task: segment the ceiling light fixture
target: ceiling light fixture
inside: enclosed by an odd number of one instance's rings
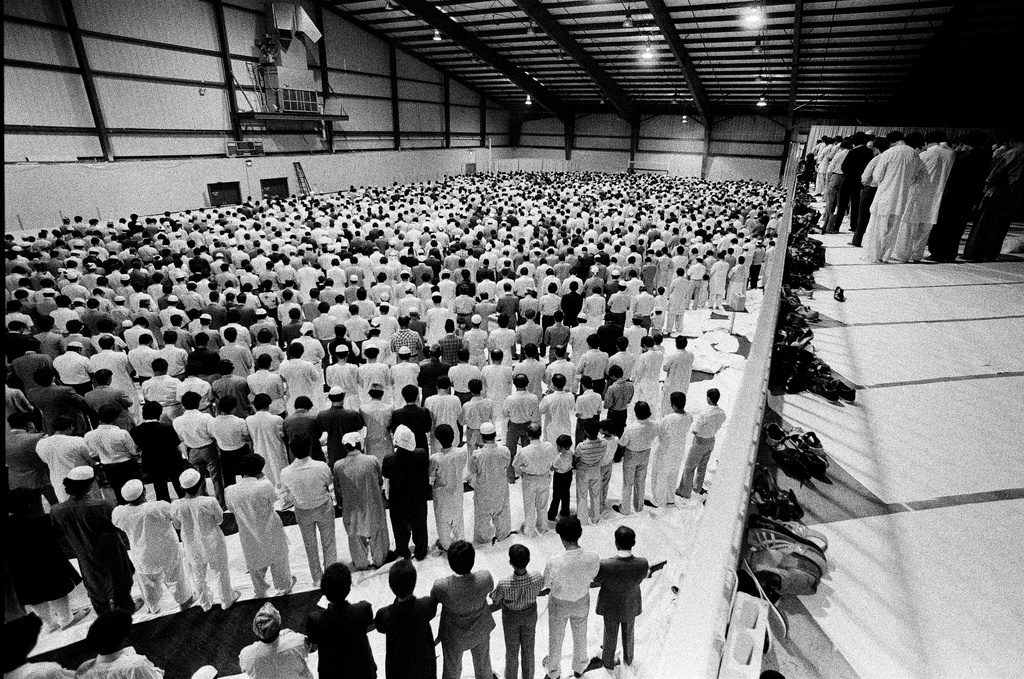
[[[442,39],[441,33],[440,33],[439,29],[435,29],[433,35],[432,40],[435,41],[441,41]]]
[[[532,99],[530,94],[527,94],[525,101],[526,106],[531,106],[532,104]]]
[[[388,11],[392,11],[396,9],[395,3],[391,1],[393,0],[385,0],[384,7],[384,9]]]
[[[627,29],[634,28],[634,23],[630,15],[627,14],[623,22],[622,27]]]
[[[682,115],[681,118],[681,122],[685,124],[686,123],[688,123],[688,118],[686,115]]]
[[[650,43],[647,43],[644,47],[641,53],[642,58],[647,59],[653,59],[655,55]]]
[[[757,107],[766,107],[768,102],[767,103],[767,98],[765,94],[762,94],[762,95],[759,99],[756,104]]]
[[[744,25],[751,29],[758,29],[764,26],[766,22],[766,18],[763,10],[759,4],[756,4],[745,11],[742,21],[743,21]]]
[[[758,36],[754,43],[753,52],[759,54],[763,52],[763,44],[762,37]]]

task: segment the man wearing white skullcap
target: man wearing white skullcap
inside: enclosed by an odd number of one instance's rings
[[[225,537],[221,528],[223,520],[223,511],[217,499],[203,494],[204,486],[200,472],[191,468],[182,471],[177,480],[185,495],[171,503],[171,515],[174,528],[180,531],[184,555],[197,597],[197,603],[205,611],[211,609],[213,602],[207,582],[207,571],[211,571],[218,583],[219,600],[223,611],[229,608],[240,598],[240,592],[233,589],[229,570]]]
[[[469,482],[474,488],[474,514],[475,518],[474,539],[476,543],[487,544],[505,539],[511,532],[511,517],[508,478],[508,469],[512,460],[508,447],[496,445],[496,426],[491,422],[484,422],[479,429],[483,445],[474,451],[468,462]]]
[[[382,467],[382,475],[390,480],[389,495],[389,510],[396,543],[396,555],[401,558],[413,556],[418,560],[425,558],[428,550],[427,523],[427,502],[430,497],[429,474],[429,457],[425,447],[418,447],[415,433],[408,427],[401,424],[395,428],[394,437],[395,451],[385,457]],[[415,553],[410,553],[409,546],[410,537],[415,545]]]
[[[347,433],[342,438],[347,454],[334,464],[333,473],[336,488],[344,501],[342,505],[342,515],[355,570],[361,570],[381,566],[386,560],[390,545],[385,510],[381,494],[382,477],[381,472],[381,461],[375,456],[366,454],[362,451],[363,435],[361,431]]]
[[[131,545],[131,554],[136,570],[136,578],[140,585],[148,612],[154,614],[160,611],[159,604],[164,592],[165,586],[171,590],[174,599],[183,610],[193,605],[195,601],[191,584],[183,567],[180,545],[173,527],[170,503],[160,500],[147,502],[143,482],[138,479],[130,479],[121,488],[121,495],[128,504],[120,505],[113,510],[111,519],[113,524],[127,534]]]

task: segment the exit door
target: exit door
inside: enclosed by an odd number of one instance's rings
[[[288,179],[284,177],[279,178],[261,179],[261,194],[264,199],[269,199],[276,198],[285,199],[289,196]]]
[[[211,206],[215,207],[226,205],[234,205],[241,204],[242,200],[239,182],[223,182],[221,183],[212,183],[208,184],[208,193]]]

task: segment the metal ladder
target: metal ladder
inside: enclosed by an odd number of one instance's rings
[[[300,162],[294,162],[293,165],[298,179],[299,191],[300,195],[307,195],[311,193],[310,187],[307,178]]]

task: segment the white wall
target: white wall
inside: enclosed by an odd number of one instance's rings
[[[196,158],[173,160],[127,161],[111,163],[69,163],[8,165],[5,169],[5,226],[7,230],[51,227],[59,224],[62,216],[81,215],[87,219],[116,220],[131,213],[152,214],[208,206],[207,183],[238,181],[243,195],[260,196],[260,179],[288,177],[290,192],[297,192],[298,186],[292,162],[300,161],[314,192],[338,191],[353,185],[381,185],[432,180],[451,174],[463,174],[466,163],[476,163],[478,171],[489,171],[492,166],[492,157],[505,157],[509,149],[470,148],[445,150],[382,151],[329,155],[278,156],[253,158],[251,167],[242,158]]]

